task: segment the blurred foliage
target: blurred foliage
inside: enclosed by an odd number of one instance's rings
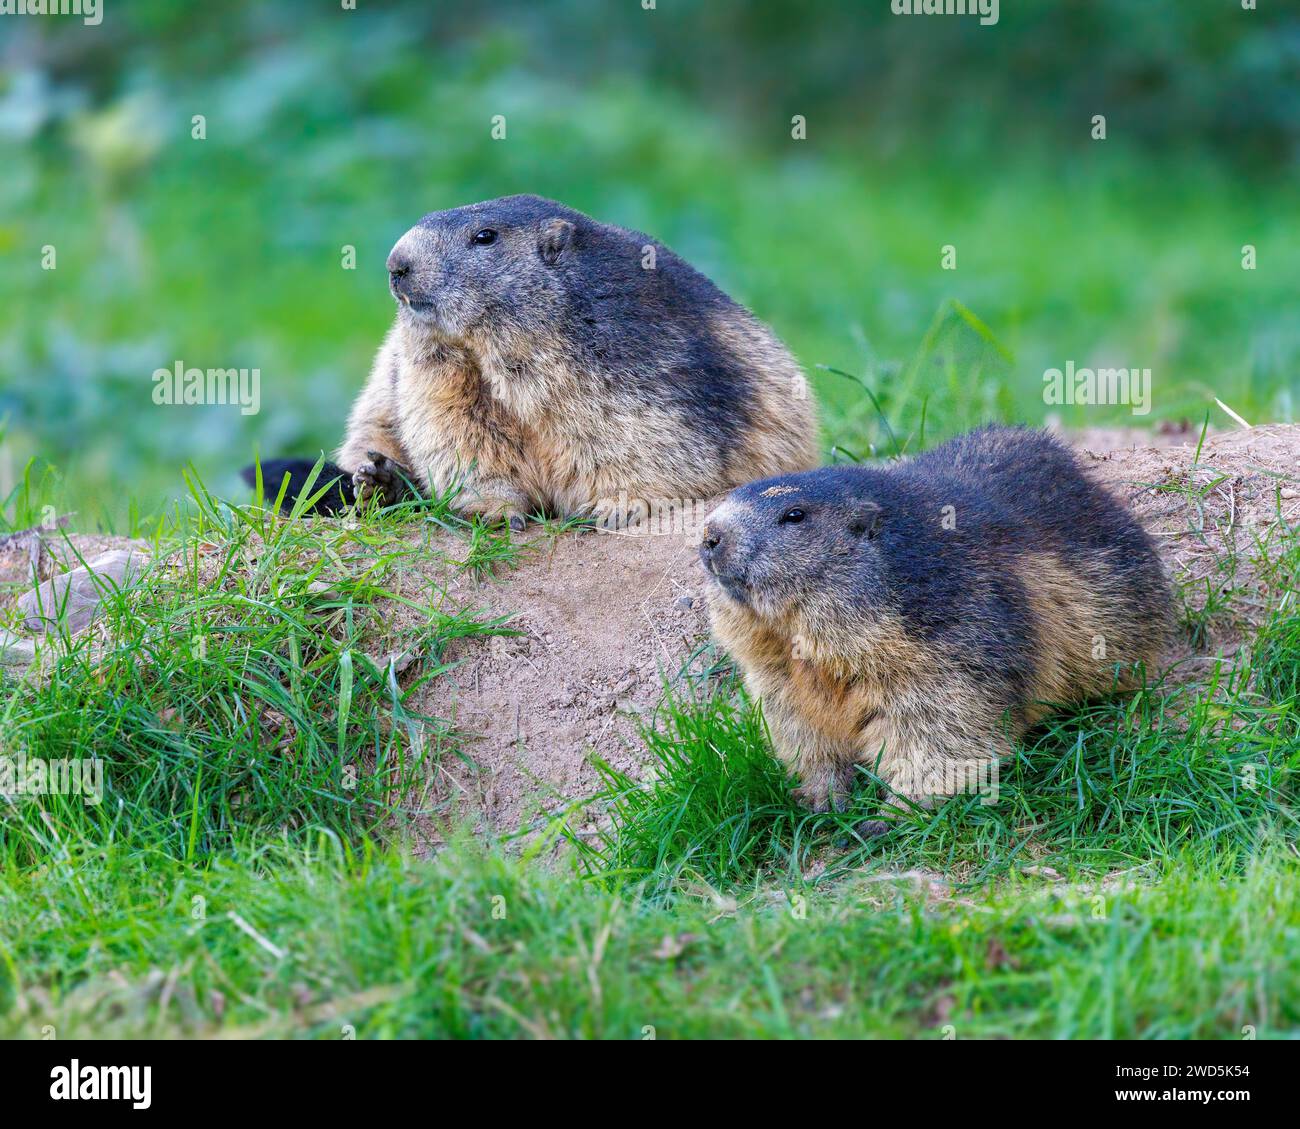
[[[101,98],[118,93],[136,77],[169,85],[228,76],[245,88],[244,111],[252,119],[307,78],[311,67],[295,52],[298,44],[332,42],[344,68],[326,88],[316,87],[318,122],[340,110],[383,114],[407,110],[406,86],[447,70],[460,81],[510,67],[557,74],[581,88],[618,73],[706,108],[756,137],[780,135],[791,114],[802,113],[845,143],[870,139],[877,150],[906,146],[918,132],[958,148],[1037,136],[1083,148],[1088,135],[1070,126],[1113,107],[1128,133],[1142,146],[1201,146],[1266,163],[1288,164],[1300,156],[1300,7],[1262,0],[1257,11],[1243,10],[1236,0],[1005,0],[992,28],[975,19],[895,16],[889,0],[661,0],[648,12],[639,0],[501,0],[449,2],[360,0],[353,14],[335,0],[228,0],[220,5],[180,5],[162,0],[108,1],[108,16],[93,35],[73,35],[46,21],[47,55],[55,78],[78,76]],[[251,62],[251,74],[231,74],[231,60]]]
[[[1068,359],[1152,367],[1157,417],[1200,416],[1217,396],[1254,420],[1293,418],[1300,358],[1293,280],[1300,245],[1291,180],[1300,151],[1300,17],[1269,4],[1252,13],[1227,0],[1065,0],[1002,5],[1000,21],[890,15],[888,1],[726,3],[496,0],[474,4],[235,0],[216,6],[107,0],[103,24],[87,28],[71,18],[7,18],[0,29],[0,487],[32,455],[60,465],[80,524],[120,522],[131,497],[153,508],[181,490],[180,469],[191,458],[215,488],[237,491],[234,470],[252,456],[330,448],[390,317],[382,260],[400,233],[424,212],[509,192],[535,191],[664,239],[773,325],[810,371],[827,364],[865,379],[900,434],[931,438],[989,418],[1042,419],[1041,372]],[[151,373],[179,361],[199,367],[259,367],[263,410],[153,406]],[[876,411],[854,382],[819,374],[829,442],[860,458],[883,438]],[[979,314],[996,348],[953,313],[952,298]],[[1134,421],[1121,409],[1093,409],[1081,422]],[[1107,114],[1109,140],[1090,140],[1092,114]],[[1259,246],[1259,270],[1241,271],[1243,244]],[[939,270],[942,245],[958,247],[958,271]],[[790,139],[794,114],[808,118],[808,140]],[[507,140],[490,139],[492,115],[506,115]],[[207,140],[192,139],[193,115],[205,116]],[[356,247],[357,270],[341,269],[344,246]],[[41,270],[45,246],[56,248],[57,270]]]

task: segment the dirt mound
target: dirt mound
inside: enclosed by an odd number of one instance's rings
[[[514,614],[519,638],[463,641],[454,656],[461,663],[450,677],[434,682],[422,706],[437,716],[454,716],[460,728],[478,736],[466,746],[477,772],[447,757],[439,771],[438,795],[459,792],[497,829],[511,829],[594,790],[599,780],[587,757],[592,752],[636,777],[644,762],[638,727],[661,699],[664,678],[678,675],[709,637],[701,597],[704,580],[690,536],[587,533],[566,535],[547,553],[513,571],[483,601],[495,614]],[[1300,427],[1278,425],[1208,437],[1197,459],[1195,434],[1180,446],[1142,447],[1106,442],[1104,452],[1087,452],[1097,477],[1127,501],[1157,540],[1172,577],[1187,590],[1188,606],[1198,615],[1213,605],[1195,647],[1230,651],[1244,628],[1268,607],[1269,580],[1257,574],[1252,549],[1256,538],[1271,538],[1280,514],[1289,525],[1300,521]],[[1186,661],[1191,643],[1176,658]]]
[[[437,757],[423,802],[477,815],[484,826],[506,833],[595,790],[599,780],[589,758],[592,753],[636,777],[646,756],[638,732],[662,699],[663,686],[699,657],[709,638],[692,521],[648,535],[631,533],[526,534],[529,551],[519,565],[490,580],[476,580],[434,551],[426,573],[417,567],[402,586],[414,595],[445,589],[449,603],[494,616],[508,616],[517,636],[462,639],[442,657],[456,668],[422,687],[415,709],[455,723],[461,756]],[[1257,564],[1283,528],[1300,522],[1300,427],[1277,425],[1210,436],[1198,455],[1196,434],[1172,446],[1134,447],[1129,435],[1090,434],[1099,449],[1086,455],[1098,478],[1126,499],[1156,538],[1171,574],[1183,589],[1192,630],[1182,655],[1230,652],[1244,630],[1276,604],[1278,579]],[[0,546],[0,584],[32,575],[34,548],[26,542]],[[115,538],[72,538],[86,557],[130,543]],[[50,551],[36,560],[42,576],[77,563]],[[383,612],[394,631],[410,622],[411,608],[395,604]],[[429,546],[457,558],[457,542],[449,534]],[[417,828],[434,841],[439,831],[431,819]],[[415,662],[402,678],[414,679],[420,666]]]
[[[564,805],[564,801],[591,793],[598,781],[587,754],[591,753],[635,776],[642,752],[637,729],[661,700],[665,681],[675,678],[708,638],[708,627],[694,535],[682,531],[645,536],[625,533],[569,533],[468,601],[494,615],[509,615],[517,636],[461,640],[443,657],[460,663],[450,676],[433,681],[418,708],[434,716],[453,719],[459,731],[472,735],[464,749],[479,767],[472,771],[456,758],[443,758],[437,790],[440,799],[455,791],[468,797],[491,825],[506,830]]]

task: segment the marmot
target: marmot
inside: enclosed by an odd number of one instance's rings
[[[408,483],[434,497],[460,487],[456,506],[464,512],[507,518],[518,529],[529,513],[594,516],[605,527],[638,520],[652,499],[701,499],[763,475],[807,469],[819,462],[815,414],[808,385],[795,360],[769,329],[678,256],[647,235],[602,223],[554,201],[522,194],[429,214],[401,238],[386,261],[398,315],[349,418],[346,440],[320,482],[342,475],[341,492],[327,494],[325,509],[377,493],[386,504],[400,499]],[[290,472],[292,494],[310,463],[279,461],[263,474],[270,492]]]
[[[1042,431],[988,426],[887,469],[838,467],[757,481],[734,491],[705,519],[700,550],[708,574],[711,624],[717,639],[741,666],[749,693],[761,701],[777,755],[800,777],[799,799],[818,811],[841,806],[859,764],[876,773],[897,793],[919,803],[982,783],[1009,743],[1055,707],[1138,685],[1142,670],[1154,672],[1172,626],[1172,596],[1153,543],[1126,508],[1089,477],[1068,449]]]

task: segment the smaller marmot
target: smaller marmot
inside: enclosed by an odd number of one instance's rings
[[[763,475],[807,469],[818,464],[815,414],[808,384],[792,356],[768,328],[670,250],[644,234],[597,221],[559,203],[533,196],[512,196],[427,215],[398,241],[386,263],[398,315],[350,416],[346,440],[319,483],[341,479],[316,508],[333,511],[353,497],[398,501],[409,484],[429,496],[459,488],[459,510],[508,519],[518,529],[530,513],[591,516],[607,527],[637,522],[657,499],[703,499]],[[271,493],[289,473],[291,502],[311,463],[278,460],[263,471]]]
[[[757,481],[732,492],[704,522],[700,553],[710,579],[709,606],[714,635],[738,662],[751,695],[761,700],[777,755],[800,777],[800,800],[819,811],[841,806],[859,764],[876,773],[897,793],[919,803],[982,786],[1009,744],[1053,708],[1139,685],[1143,670],[1154,672],[1172,627],[1172,599],[1154,544],[1126,508],[1090,477],[1068,449],[1042,431],[991,426],[968,434],[891,468],[839,467]]]

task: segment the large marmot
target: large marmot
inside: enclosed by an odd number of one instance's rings
[[[741,666],[750,694],[761,700],[777,754],[800,777],[800,798],[818,810],[840,806],[859,764],[876,773],[899,794],[918,802],[984,785],[999,754],[1052,707],[1135,686],[1158,662],[1173,620],[1170,592],[1153,543],[1124,506],[1087,475],[1070,451],[1043,432],[990,426],[888,469],[838,467],[753,482],[731,493],[707,519],[702,531],[701,557],[711,578],[709,601],[714,634]]]
[[[386,263],[398,314],[350,416],[346,439],[326,475],[344,473],[343,496],[327,495],[321,508],[376,494],[387,504],[400,499],[408,482],[428,496],[460,489],[455,505],[464,512],[507,518],[518,528],[528,514],[590,515],[606,526],[637,520],[656,499],[701,499],[763,475],[807,469],[818,464],[815,412],[806,380],[790,354],[770,330],[674,253],[644,234],[605,224],[553,201],[522,194],[427,215],[398,241]],[[264,468],[269,490],[289,471],[291,498],[301,487],[307,463],[275,462]]]

